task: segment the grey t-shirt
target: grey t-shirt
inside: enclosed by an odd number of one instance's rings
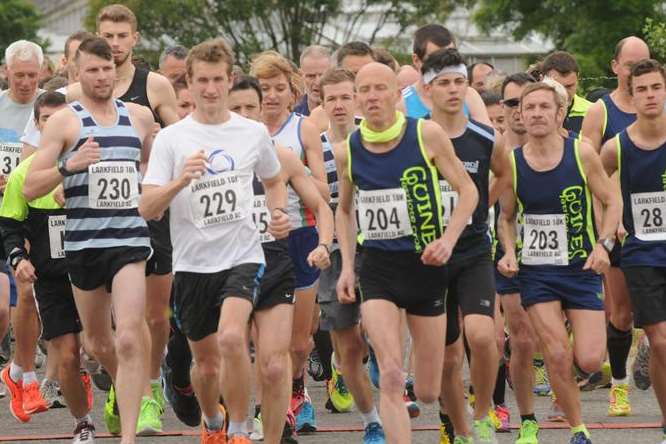
[[[17,103],[10,98],[9,90],[0,92],[0,174],[7,175],[17,166],[20,158],[21,146],[20,138],[28,121],[33,118],[33,114],[34,102],[41,91],[39,91],[29,103],[23,104]]]

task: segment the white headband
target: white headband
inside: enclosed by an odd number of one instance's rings
[[[458,64],[460,65],[447,66],[443,68],[439,71],[434,70],[430,70],[423,74],[423,80],[424,84],[428,84],[438,77],[445,74],[460,74],[466,79],[468,78],[466,65],[462,64]]]

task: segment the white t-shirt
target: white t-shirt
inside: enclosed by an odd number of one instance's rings
[[[41,138],[41,134],[39,130],[36,125],[34,118],[29,118],[22,134],[20,138],[20,142],[30,145],[36,149],[39,147],[40,142]],[[67,88],[66,86],[56,90],[56,91],[66,96],[67,94]]]
[[[280,164],[266,127],[262,124],[231,113],[231,118],[226,123],[213,125],[198,123],[191,115],[159,132],[153,144],[147,170],[143,184],[163,186],[181,175],[186,159],[199,150],[204,150],[209,158],[206,174],[183,189],[175,196],[170,205],[170,229],[173,248],[173,271],[180,272],[213,273],[229,269],[242,263],[265,263],[258,232],[252,217],[253,192],[252,183],[253,172],[261,179],[271,179],[280,173]]]

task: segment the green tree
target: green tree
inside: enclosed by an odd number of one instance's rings
[[[663,63],[666,59],[666,23],[662,22],[657,22],[651,18],[647,18],[643,30],[647,41],[651,49],[652,55]]]
[[[138,18],[142,35],[154,46],[161,47],[175,42],[189,47],[211,37],[221,35],[231,42],[241,61],[245,63],[252,54],[265,49],[276,49],[293,60],[297,60],[303,47],[312,44],[322,44],[334,47],[356,36],[362,29],[363,35],[368,36],[371,44],[377,43],[379,32],[390,23],[396,37],[400,36],[409,25],[421,22],[431,15],[434,10],[446,11],[442,4],[453,4],[453,0],[433,0],[391,1],[363,0],[356,3],[352,11],[348,10],[348,2],[341,0],[120,0],[134,11]],[[118,0],[89,0],[89,11],[85,25],[90,29],[95,28],[95,16],[102,7]]]
[[[46,50],[48,43],[38,38],[37,33],[39,26],[40,15],[34,6],[28,0],[2,0],[0,3],[0,23],[3,23],[0,27],[0,59],[4,58],[4,53],[7,46],[17,40],[24,39],[32,41],[41,45]]]
[[[521,39],[533,32],[543,35],[551,40],[556,48],[568,51],[576,55],[585,77],[609,75],[610,71],[609,63],[616,44],[621,38],[631,35],[643,36],[643,28],[646,18],[651,17],[658,21],[664,21],[664,0],[546,0],[542,1],[524,0],[479,0],[475,20],[486,32],[502,26],[512,32],[515,38]]]

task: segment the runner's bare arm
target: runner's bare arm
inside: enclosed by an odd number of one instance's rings
[[[495,133],[496,138],[491,158],[490,168],[493,173],[494,178],[490,186],[489,195],[489,206],[493,206],[497,201],[506,188],[510,187],[511,183],[511,167],[508,158],[507,146],[501,134]]]
[[[616,138],[612,138],[605,143],[602,147],[600,155],[603,166],[608,176],[612,176],[616,172],[618,168],[618,148]]]
[[[170,125],[180,120],[177,113],[177,98],[173,87],[167,78],[158,73],[150,72],[147,81],[147,93],[149,101],[155,108],[156,113],[160,116],[160,118],[166,126]]]
[[[499,199],[500,209],[497,226],[497,237],[504,250],[504,256],[498,262],[498,270],[503,274],[510,277],[519,271],[515,252],[517,235],[516,230],[516,198],[513,187],[513,178],[511,177],[509,187],[505,188]]]
[[[126,103],[132,123],[140,137],[142,141],[142,152],[141,163],[147,163],[149,158],[153,140],[153,130],[155,121],[152,112],[148,107],[131,103]]]
[[[302,122],[301,129],[301,134],[304,150],[304,155],[316,186],[324,200],[328,202],[330,198],[323,158],[323,150],[319,132],[314,124],[307,119]]]
[[[603,119],[604,110],[601,101],[596,101],[588,110],[583,120],[581,130],[581,134],[588,139],[592,147],[598,152],[600,151],[603,132]]]
[[[357,227],[354,213],[353,186],[348,168],[347,141],[333,144],[334,153],[338,175],[338,192],[339,200],[335,215],[336,237],[339,245],[342,262],[342,270],[336,287],[338,299],[341,303],[352,303],[356,300],[355,289],[355,279],[354,266],[355,260]]]
[[[491,122],[485,105],[479,94],[475,89],[470,87],[471,88],[467,88],[467,93],[465,98],[465,102],[467,105],[470,117],[475,120],[490,126],[492,126],[492,122]]]

